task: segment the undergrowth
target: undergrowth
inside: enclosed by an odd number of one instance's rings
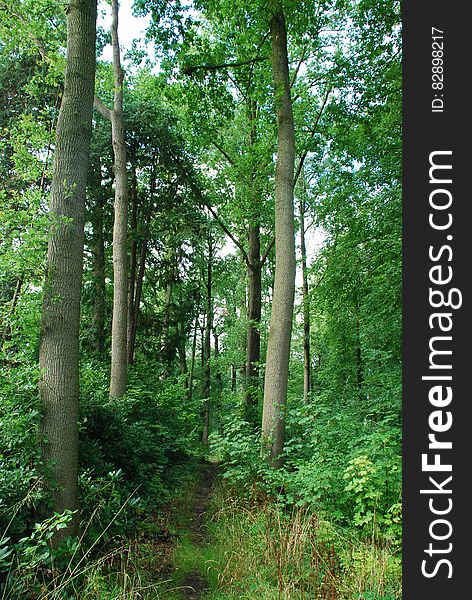
[[[272,501],[259,504],[241,498],[222,487],[215,494],[208,527],[209,540],[207,545],[197,553],[185,546],[178,551],[192,569],[200,568],[208,577],[212,591],[205,596],[208,600],[232,599],[289,600],[325,599],[330,600],[396,600],[401,598],[401,567],[400,558],[389,545],[380,545],[374,540],[358,540],[353,531],[335,525],[306,509],[294,508],[287,510]]]

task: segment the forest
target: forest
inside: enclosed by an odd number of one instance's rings
[[[401,598],[401,282],[402,271],[401,156],[401,2],[391,0],[0,0],[0,599],[127,599],[394,600]],[[138,21],[146,26],[133,36]]]

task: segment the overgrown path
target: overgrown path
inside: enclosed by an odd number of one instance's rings
[[[196,489],[192,504],[187,535],[185,540],[188,545],[187,551],[192,553],[192,549],[197,554],[205,546],[207,534],[205,523],[206,519],[206,515],[211,499],[212,490],[218,470],[218,465],[215,463],[205,463],[201,465],[200,476]],[[205,591],[209,589],[208,581],[205,573],[192,568],[185,573],[180,583],[182,598],[187,599],[197,599],[202,597]]]

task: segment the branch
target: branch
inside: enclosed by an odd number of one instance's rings
[[[303,49],[302,54],[295,70],[293,76],[292,80],[290,84],[290,88],[292,88],[295,83],[296,80],[301,66],[307,57],[306,54],[307,47],[305,46]]]
[[[325,108],[328,98],[332,88],[330,86],[327,91],[322,105],[320,110],[318,114],[313,128],[311,134],[309,141],[313,138],[317,130],[317,126]],[[293,181],[293,187],[295,188],[296,183],[301,172],[303,167],[304,162],[307,156],[309,149],[308,151],[308,147],[301,156]]]
[[[241,252],[244,260],[247,265],[250,266],[249,258],[246,251],[243,246],[240,242],[231,232],[228,228],[220,218],[211,206],[211,205],[204,200],[204,203],[206,207],[210,212],[218,224],[226,234],[233,242],[237,246]]]
[[[270,33],[269,29],[265,34],[262,40],[257,49],[257,53],[258,57],[261,50]],[[253,62],[250,69],[247,86],[248,93],[251,87],[251,82],[253,74],[255,62]]]
[[[107,119],[111,121],[112,117],[112,112],[114,112],[110,109],[104,104],[95,96],[94,99],[94,108]]]
[[[227,160],[232,166],[235,166],[235,162],[234,161],[227,153],[224,149],[220,147],[220,145],[216,142],[214,141],[210,142],[214,145]]]
[[[233,68],[248,65],[252,65],[257,62],[268,60],[269,57],[257,57],[249,60],[226,63],[223,63],[215,65],[199,65],[190,67],[186,67],[182,69],[183,74],[187,75],[191,75],[199,70],[209,71],[213,71],[228,68]]]
[[[245,263],[249,266],[249,258],[246,251],[240,241],[236,238],[225,224],[220,218],[208,201],[194,183],[189,179],[187,180],[192,191],[197,197],[200,201],[210,212],[218,224],[224,232],[233,242],[239,249],[242,253]]]
[[[272,238],[267,247],[261,258],[260,263],[262,267],[265,263],[270,253],[270,252],[275,244],[275,237],[272,237]]]

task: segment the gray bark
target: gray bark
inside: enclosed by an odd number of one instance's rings
[[[299,205],[300,221],[300,245],[302,264],[302,282],[303,320],[303,337],[304,359],[304,385],[303,392],[304,402],[307,403],[311,389],[311,358],[310,335],[310,307],[309,298],[308,275],[306,246],[305,233],[305,214],[306,210],[305,195],[306,193],[304,176],[302,170],[302,187]]]
[[[101,187],[101,169],[100,160],[95,166],[94,178],[95,202],[91,215],[92,233],[92,264],[94,287],[93,312],[92,317],[92,325],[94,336],[94,348],[99,356],[103,356],[105,351],[105,313],[106,309],[105,302],[105,253],[103,225],[104,199]]]
[[[78,444],[80,296],[83,264],[85,197],[91,134],[95,71],[95,52],[97,0],[73,0],[69,5],[67,19],[68,34],[66,72],[63,97],[57,125],[57,134],[50,204],[52,222],[48,250],[42,314],[39,359],[41,374],[39,391],[42,407],[41,433],[44,441],[43,457],[55,483],[52,493],[54,512],[78,509]],[[77,526],[77,517],[67,528],[60,531],[59,537],[75,533]]]
[[[111,110],[95,97],[94,104],[95,108],[112,123],[112,142],[114,154],[115,192],[113,238],[113,277],[114,281],[111,354],[110,397],[122,397],[126,391],[127,381],[127,352],[128,290],[127,222],[128,218],[128,199],[127,158],[125,142],[125,130],[123,112],[123,83],[124,75],[121,65],[120,51],[118,33],[118,19],[119,5],[118,0],[112,0],[112,19],[111,30],[115,89],[114,94],[114,106]]]
[[[285,435],[285,426],[284,415],[286,400],[294,298],[296,265],[295,254],[293,192],[293,182],[295,147],[294,125],[290,92],[286,26],[283,10],[279,7],[270,20],[272,73],[274,79],[278,137],[278,152],[275,179],[275,235],[276,259],[274,289],[268,343],[266,365],[262,429],[263,450],[267,452],[270,463],[275,467],[280,467]]]
[[[205,446],[208,442],[209,428],[210,399],[211,389],[211,370],[210,366],[211,352],[211,334],[213,327],[213,311],[212,288],[212,273],[213,251],[213,244],[211,235],[209,235],[208,244],[207,278],[206,281],[206,314],[205,331],[203,353],[203,391],[202,396],[204,400],[203,415],[203,425],[202,442]]]

